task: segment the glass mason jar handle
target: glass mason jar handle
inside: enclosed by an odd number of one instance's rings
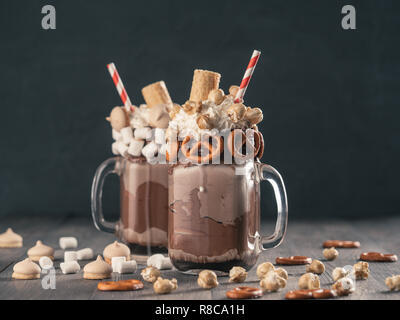
[[[262,249],[265,250],[276,247],[282,242],[286,232],[288,216],[288,206],[286,192],[285,188],[284,183],[281,176],[278,171],[271,166],[266,164],[258,163],[258,173],[261,180],[265,180],[269,182],[273,188],[275,197],[277,204],[277,219],[274,233],[269,236],[261,236]]]
[[[116,223],[109,222],[104,219],[102,204],[103,185],[106,177],[111,173],[120,175],[119,174],[116,168],[116,164],[117,164],[119,160],[118,156],[107,160],[102,163],[97,169],[93,180],[91,194],[91,208],[93,221],[96,228],[101,231],[112,233],[116,232]]]

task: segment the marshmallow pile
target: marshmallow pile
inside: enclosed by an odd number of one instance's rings
[[[89,260],[93,258],[94,254],[93,250],[90,248],[85,248],[80,250],[75,251],[69,250],[64,252],[64,262],[60,263],[60,268],[63,274],[69,274],[76,273],[81,270],[78,260]],[[78,247],[78,240],[74,237],[61,237],[59,240],[59,245],[63,250],[70,249],[74,249]],[[45,260],[39,262],[43,269],[44,267],[41,265],[49,264],[49,261]]]
[[[153,160],[158,155],[165,155],[166,148],[165,129],[153,126],[158,124],[148,118],[155,115],[150,113],[150,109],[144,104],[143,104],[133,112],[129,112],[126,116],[128,121],[124,121],[126,126],[119,128],[118,126],[112,125],[112,135],[114,142],[112,145],[112,154],[119,155],[126,157],[130,156],[137,157],[144,156],[149,161]],[[161,114],[161,118],[169,116],[166,112],[164,114],[162,110],[158,112]],[[159,104],[159,108],[163,108],[163,106]],[[109,117],[113,117],[113,111]],[[157,109],[157,106],[152,108]]]

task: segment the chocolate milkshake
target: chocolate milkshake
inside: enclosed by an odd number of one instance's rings
[[[133,254],[144,255],[167,251],[168,205],[168,166],[165,162],[165,130],[168,126],[170,118],[169,113],[173,105],[164,81],[159,81],[144,87],[142,93],[146,103],[139,106],[127,104],[121,107],[114,107],[106,119],[111,123],[113,141],[111,150],[116,157],[107,160],[100,165],[94,178],[92,190],[92,214],[95,225],[100,230],[108,232],[115,232],[119,238],[129,246]],[[114,173],[120,176],[120,220],[116,223],[111,223],[104,220],[101,201],[102,188],[105,177],[110,173]]]
[[[252,162],[242,166],[234,165],[178,165],[170,167],[169,192],[169,201],[170,205],[169,218],[169,230],[173,230],[169,235],[169,255],[174,264],[180,271],[210,269],[228,272],[234,266],[241,266],[247,269],[251,268],[256,262],[259,251],[259,186],[251,177],[254,173]],[[237,175],[236,169],[241,169],[241,175]]]
[[[168,170],[166,164],[148,164],[145,158],[129,158],[121,161],[122,171],[120,182],[120,204],[121,218],[117,228],[117,232],[121,240],[129,245],[133,253],[141,254],[148,251],[155,252],[161,252],[166,251],[167,243],[168,181]]]
[[[190,99],[180,107],[174,106],[167,131],[168,147],[167,160],[175,163],[170,166],[168,180],[169,191],[168,250],[172,262],[177,269],[184,272],[193,273],[206,269],[227,273],[233,266],[241,266],[248,270],[254,265],[261,251],[269,247],[278,245],[282,239],[286,226],[286,197],[282,180],[277,172],[271,167],[260,163],[264,148],[263,137],[256,125],[264,119],[261,109],[248,107],[237,100],[238,86],[231,86],[227,95],[219,88],[220,74],[205,70],[194,70]],[[260,189],[259,184],[262,179],[272,182],[278,203],[278,220],[275,232],[271,237],[260,237]]]

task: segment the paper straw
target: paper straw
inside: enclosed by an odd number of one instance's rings
[[[114,63],[107,64],[107,68],[111,76],[117,90],[124,105],[128,112],[129,111],[134,112],[134,108],[132,104],[124,86],[117,70]]]
[[[242,102],[247,88],[249,84],[251,78],[261,53],[260,51],[254,50],[249,63],[246,70],[241,83],[238,91],[235,97],[234,103],[238,103]]]

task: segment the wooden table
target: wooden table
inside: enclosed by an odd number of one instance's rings
[[[23,217],[1,217],[0,222],[0,232],[4,232],[8,226],[24,237],[24,248],[0,249],[0,299],[175,299],[179,300],[192,299],[225,299],[225,292],[236,285],[228,283],[228,277],[219,277],[220,286],[212,290],[204,290],[198,287],[195,276],[181,274],[174,270],[162,271],[163,277],[178,279],[178,288],[174,293],[166,295],[155,295],[151,284],[145,283],[144,290],[133,292],[101,292],[96,289],[98,281],[82,279],[82,270],[76,274],[63,275],[59,268],[60,261],[56,261],[56,290],[42,289],[41,280],[11,280],[13,265],[26,257],[27,250],[39,240],[58,249],[58,239],[62,236],[76,236],[79,241],[79,248],[91,247],[95,252],[100,254],[105,246],[114,240],[114,235],[101,233],[95,229],[89,217],[56,215],[52,217],[46,216]],[[362,251],[374,251],[400,254],[400,218],[356,221],[290,221],[285,241],[280,247],[263,253],[257,262],[274,261],[277,256],[306,255],[323,261],[327,271],[321,275],[321,287],[328,287],[332,284],[331,273],[335,267],[355,264]],[[384,282],[385,278],[394,274],[400,274],[400,262],[393,263],[370,263],[371,274],[368,280],[357,281],[356,292],[350,296],[336,299],[400,299],[400,292],[389,292]],[[322,254],[322,241],[333,238],[347,240],[359,240],[362,244],[360,249],[339,249],[339,257],[332,262],[324,261]],[[288,271],[289,279],[286,288],[276,293],[267,293],[260,299],[283,299],[286,291],[296,289],[299,276],[305,272],[305,266],[289,266],[284,268]],[[246,285],[259,286],[254,267],[249,273]],[[123,275],[122,278],[141,278],[139,273],[143,266],[133,275]],[[271,225],[263,224],[263,230],[271,229]],[[89,261],[79,261],[82,268]]]

